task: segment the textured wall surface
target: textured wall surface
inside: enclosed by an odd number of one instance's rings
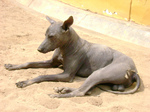
[[[150,27],[150,0],[87,0],[59,0],[63,2],[74,6],[80,8],[101,14],[112,17],[128,21],[130,21],[130,20],[136,23],[141,24],[149,25]]]

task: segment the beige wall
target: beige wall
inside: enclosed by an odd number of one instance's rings
[[[132,0],[132,5],[131,10],[132,8],[131,13],[131,20],[136,22],[137,23],[146,24],[144,25],[149,25],[150,27],[150,0]]]
[[[130,20],[136,22],[134,23],[149,25],[150,27],[150,0],[59,0],[63,2],[74,6],[80,8],[87,10],[89,10],[96,13],[112,17],[128,21]]]

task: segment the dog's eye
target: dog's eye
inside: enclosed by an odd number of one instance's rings
[[[54,36],[53,35],[49,35],[48,38],[53,38]]]

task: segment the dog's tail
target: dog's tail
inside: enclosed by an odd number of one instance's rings
[[[132,94],[136,92],[139,88],[141,83],[139,75],[135,72],[134,73],[132,76],[132,80],[133,84],[135,81],[136,83],[135,87],[131,90],[121,92],[119,91],[115,91],[103,89],[102,87],[99,87],[100,89],[105,91],[108,92],[116,94]]]

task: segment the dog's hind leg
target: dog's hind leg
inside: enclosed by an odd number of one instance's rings
[[[95,71],[95,72],[92,73],[85,81],[82,86],[78,88],[71,92],[66,94],[62,94],[50,95],[50,97],[64,98],[65,97],[77,97],[86,95],[87,92],[93,87],[99,84],[110,83],[117,85],[125,84],[123,83],[127,80],[129,80],[125,78],[126,70],[129,69],[127,65],[126,67],[126,64],[122,64],[122,63],[120,64],[112,64],[110,65]],[[123,68],[121,69],[117,69],[118,67]]]
[[[53,97],[61,98],[70,97],[77,97],[81,96],[79,97],[86,95],[91,88],[103,81],[104,80],[100,78],[99,73],[100,73],[98,69],[97,71],[93,72],[86,80],[83,84],[84,85],[80,85],[82,86],[78,88],[73,90],[72,88],[73,91],[65,94],[54,94],[53,96],[53,94],[48,96]]]
[[[76,88],[63,87],[56,87],[54,88],[53,88],[56,93],[63,94],[69,93],[74,91],[75,89]],[[87,95],[91,95],[91,90],[90,90],[85,94]]]

